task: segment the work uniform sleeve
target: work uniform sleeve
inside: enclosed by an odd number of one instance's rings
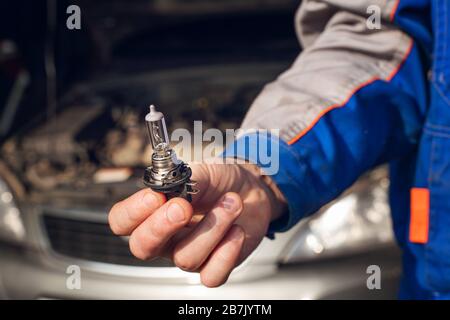
[[[311,0],[303,2],[296,16],[297,33],[304,49],[293,65],[275,81],[267,85],[252,105],[242,125],[243,129],[251,129],[226,148],[223,156],[242,158],[259,165],[266,171],[268,162],[260,158],[267,149],[279,157],[278,169],[270,175],[288,201],[289,211],[280,219],[271,223],[270,232],[285,231],[302,218],[316,211],[322,206],[335,198],[347,188],[364,172],[382,163],[404,156],[413,151],[418,141],[424,117],[427,99],[426,61],[419,45],[393,22],[398,4],[396,0],[371,1],[355,0]],[[265,128],[279,133],[266,134]]]

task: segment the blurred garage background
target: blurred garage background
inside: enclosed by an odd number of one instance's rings
[[[141,180],[144,168],[149,162],[149,153],[142,119],[150,102],[160,105],[167,117],[169,128],[192,128],[194,120],[203,120],[203,128],[238,128],[243,115],[265,83],[273,80],[292,63],[301,50],[294,31],[294,13],[301,1],[283,0],[121,0],[72,1],[56,0],[1,1],[0,8],[0,297],[8,299],[84,298],[159,299],[358,299],[395,298],[400,271],[399,252],[393,240],[387,200],[388,179],[385,168],[379,168],[363,177],[340,198],[287,233],[277,234],[275,240],[265,239],[256,252],[232,274],[230,281],[224,287],[209,289],[201,286],[197,275],[180,271],[164,260],[140,261],[129,255],[127,238],[113,236],[107,224],[107,214],[112,204],[143,187]],[[76,3],[81,9],[82,30],[70,30],[66,27],[67,7]],[[379,265],[382,277],[380,290],[368,290],[367,284],[369,265]],[[66,286],[73,264],[81,269],[81,289]]]

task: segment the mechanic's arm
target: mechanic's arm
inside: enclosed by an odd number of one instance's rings
[[[322,206],[336,197],[354,182],[361,174],[379,164],[399,158],[411,152],[417,143],[421,129],[426,106],[426,70],[418,47],[410,36],[398,29],[392,21],[395,16],[398,2],[394,0],[380,3],[382,17],[380,29],[370,29],[366,26],[368,1],[319,0],[315,1],[304,1],[297,15],[298,31],[304,50],[292,67],[275,81],[267,86],[253,104],[243,123],[244,128],[280,129],[280,140],[275,139],[272,143],[279,144],[280,156],[279,172],[271,177],[286,198],[290,212],[271,224],[270,232],[287,230],[303,217],[316,211]],[[262,142],[254,143],[255,134],[260,140],[266,140],[265,135],[253,133],[249,148],[229,148],[225,154],[246,159],[263,167],[258,148]],[[239,144],[250,137],[240,137]],[[238,150],[251,150],[250,155]]]
[[[264,129],[282,128],[281,140],[273,139],[280,148],[279,172],[271,177],[276,184],[260,175],[255,165],[199,165],[193,167],[193,179],[198,181],[201,192],[191,204],[179,197],[166,202],[163,195],[145,189],[115,205],[111,210],[109,217],[112,230],[118,235],[130,235],[130,248],[134,255],[144,260],[162,256],[168,257],[183,270],[200,272],[202,282],[208,286],[217,286],[224,283],[235,266],[248,257],[261,241],[273,220],[271,232],[287,229],[304,216],[313,212],[335,197],[353,182],[361,173],[378,164],[406,154],[414,148],[420,132],[426,92],[423,66],[417,48],[406,34],[396,29],[389,21],[389,12],[396,1],[384,2],[382,30],[370,30],[366,28],[365,1],[330,0],[326,1],[303,1],[298,18],[301,25],[301,40],[305,49],[293,67],[272,84],[268,85],[253,105],[243,124],[245,128]],[[245,152],[236,152],[230,147],[224,156],[244,158],[264,168],[256,147]],[[348,8],[338,8],[340,2],[347,3]],[[264,135],[256,134],[251,135],[264,140]],[[284,209],[286,199],[289,206],[288,212]]]

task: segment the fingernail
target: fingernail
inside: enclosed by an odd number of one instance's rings
[[[144,204],[149,208],[155,208],[158,206],[159,202],[156,196],[157,195],[155,195],[151,193],[147,193],[144,197],[143,200]]]
[[[184,211],[182,207],[178,204],[177,203],[174,203],[170,204],[167,210],[167,217],[170,222],[175,223],[179,223],[183,221],[184,221],[185,217]]]
[[[220,206],[229,212],[234,212],[238,210],[238,204],[236,200],[232,197],[226,195],[223,199]]]

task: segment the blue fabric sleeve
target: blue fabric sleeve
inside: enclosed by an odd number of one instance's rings
[[[404,64],[390,82],[377,80],[357,90],[346,104],[323,115],[315,125],[302,137],[290,145],[283,140],[255,132],[242,136],[225,150],[223,156],[242,158],[258,165],[264,170],[266,165],[259,155],[261,146],[271,145],[279,150],[279,167],[277,172],[271,176],[287,200],[289,209],[281,218],[270,225],[269,234],[287,230],[302,218],[315,212],[322,206],[335,198],[353,183],[364,172],[380,164],[401,157],[415,149],[419,138],[424,118],[426,102],[426,92],[423,66],[420,62],[418,49],[414,47]]]

